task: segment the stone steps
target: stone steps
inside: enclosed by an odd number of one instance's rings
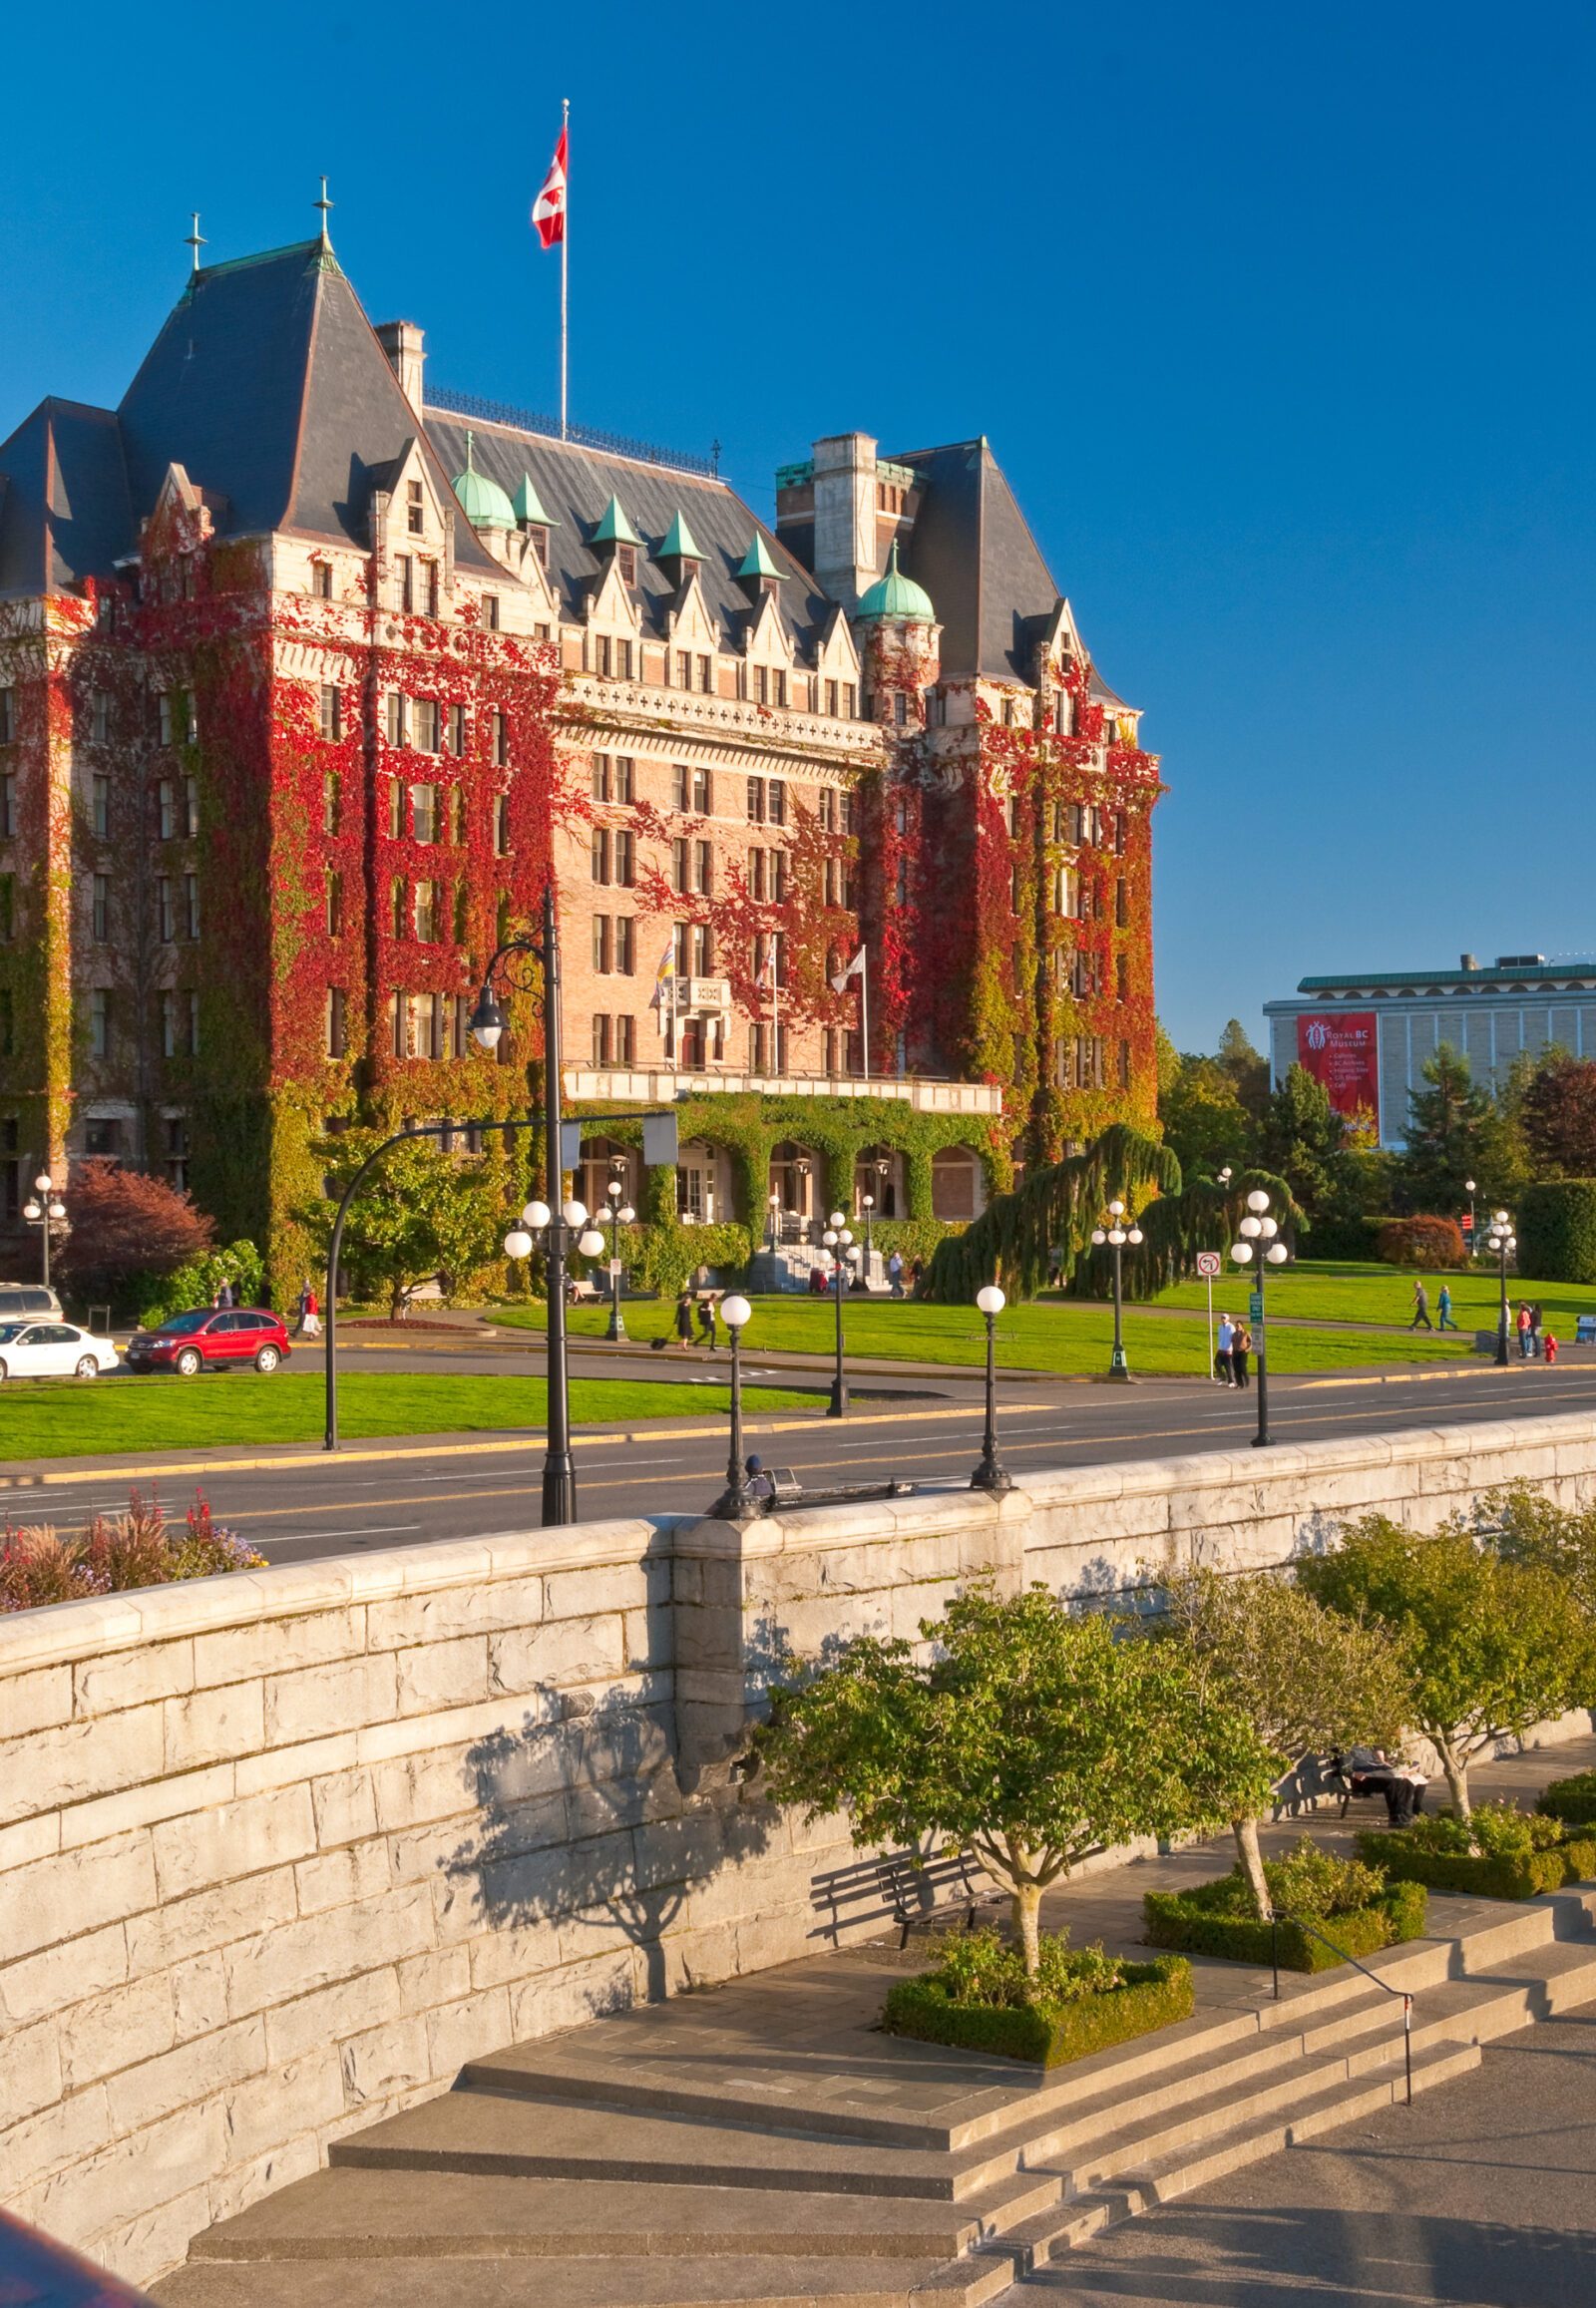
[[[457,2090],[334,2143],[329,2167],[197,2238],[188,2266],[157,2288],[167,2308],[371,2308],[403,2289],[409,2308],[528,2308],[555,2299],[565,2308],[972,2308],[1109,2224],[1389,2104],[1403,2091],[1401,2004],[1358,1970],[1284,1977],[1278,2002],[1264,1977],[1202,1965],[1210,2001],[1186,2023],[1050,2075],[874,2035],[862,2022],[893,1969],[881,1956],[843,1959],[825,1988],[803,1973],[772,1987],[768,2061],[748,2051],[750,2009],[729,1997],[691,2033],[619,2021],[470,2063]],[[1595,1892],[1518,1905],[1437,1900],[1439,1936],[1371,1959],[1380,1980],[1413,1997],[1412,2087],[1425,2090],[1478,2064],[1479,2045],[1539,2017],[1596,2001]],[[852,1980],[852,2035],[838,2019],[840,1984]]]

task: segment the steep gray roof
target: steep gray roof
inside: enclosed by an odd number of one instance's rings
[[[575,614],[584,593],[597,585],[608,556],[591,551],[589,541],[613,494],[645,545],[638,559],[638,598],[645,630],[658,634],[676,593],[674,564],[662,569],[654,559],[678,510],[703,555],[699,576],[707,607],[727,641],[735,638],[756,602],[734,575],[757,531],[785,579],[778,591],[778,606],[801,651],[811,653],[834,608],[805,568],[725,483],[490,422],[472,421],[474,464],[514,497],[525,473],[530,472],[541,502],[556,523],[550,538],[550,570],[568,613]],[[437,409],[426,410],[426,429],[452,475],[465,467],[467,420]]]
[[[75,587],[88,574],[109,575],[117,559],[129,550],[134,527],[120,433],[114,412],[52,398],[44,401],[0,448],[0,594],[36,595]]]
[[[1061,595],[986,438],[893,456],[892,462],[908,465],[920,478],[923,495],[913,530],[901,554],[902,566],[930,594],[943,627],[942,662],[948,674],[1030,679],[1031,653],[1056,608]]]

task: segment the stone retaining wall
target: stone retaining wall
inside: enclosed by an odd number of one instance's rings
[[[1503,1480],[1531,1478],[1571,1505],[1596,1495],[1596,1438],[1586,1421],[1560,1418],[1033,1475],[1004,1500],[957,1492],[794,1515],[744,1529],[663,1518],[427,1545],[241,1575],[0,1619],[0,2201],[140,2281],[178,2261],[192,2233],[318,2164],[330,2139],[447,2087],[466,2058],[676,1988],[774,1964],[881,1916],[868,1903],[839,1917],[817,1882],[852,1858],[842,1833],[771,1813],[737,1777],[748,1708],[782,1656],[871,1631],[909,1634],[974,1570],[1095,1596],[1192,1557],[1232,1565],[1281,1561],[1349,1514],[1380,1504],[1421,1529]]]

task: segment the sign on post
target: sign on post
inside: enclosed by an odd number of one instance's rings
[[[1249,1321],[1254,1324],[1261,1324],[1264,1319],[1264,1299],[1261,1292],[1254,1291],[1250,1294],[1249,1307]]]
[[[1219,1277],[1223,1270],[1223,1262],[1220,1253],[1209,1251],[1197,1253],[1196,1270],[1199,1277],[1210,1281]]]

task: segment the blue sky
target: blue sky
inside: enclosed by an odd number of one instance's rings
[[[822,433],[859,426],[891,448],[989,434],[1109,681],[1142,708],[1170,788],[1158,815],[1158,1007],[1182,1046],[1209,1046],[1233,1011],[1260,1034],[1259,1003],[1308,972],[1434,965],[1462,951],[1584,953],[1596,945],[1590,806],[1596,718],[1590,138],[1596,10],[1542,0],[1519,15],[1477,5],[1133,7],[836,5],[514,11],[326,4],[290,14],[86,1],[65,20],[33,8],[11,26],[0,199],[5,220],[0,435],[46,391],[113,403],[182,284],[189,209],[199,205],[213,259],[307,234],[318,173],[330,175],[335,246],[372,316],[419,320],[436,380],[536,407],[556,400],[557,260],[538,251],[527,222],[567,94],[573,109],[573,412],[592,423],[697,449],[719,437],[728,475],[768,513],[772,470]]]

